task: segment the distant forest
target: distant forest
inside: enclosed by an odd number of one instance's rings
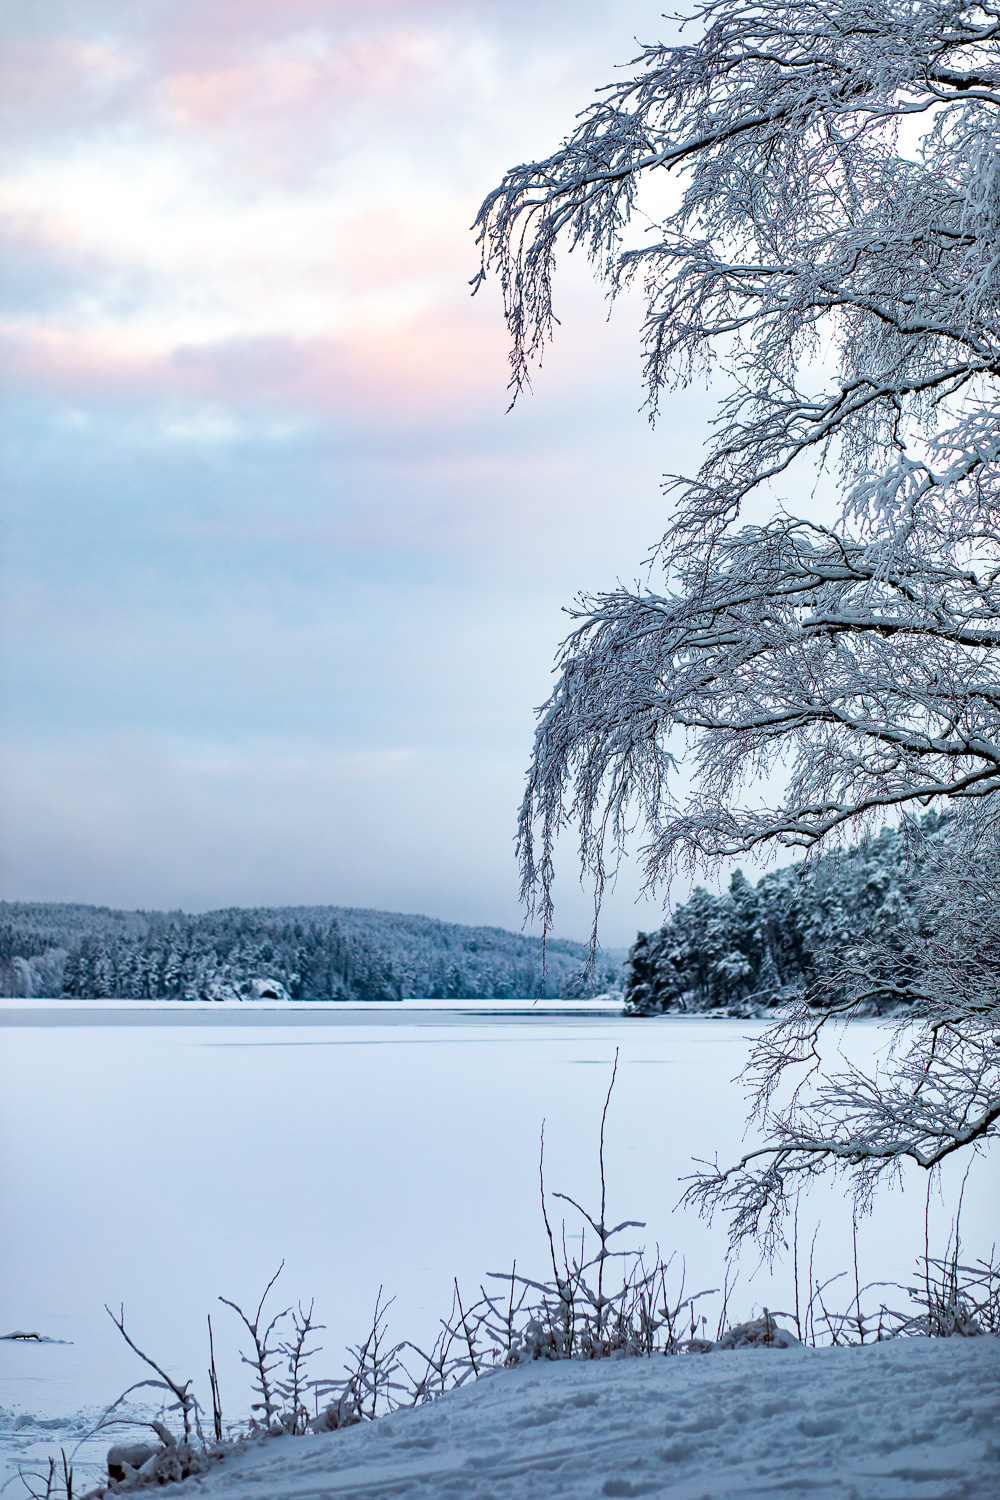
[[[626,967],[625,1003],[630,1014],[720,1011],[733,1015],[756,1015],[799,996],[830,967],[835,955],[863,938],[890,933],[902,923],[915,920],[913,901],[919,878],[903,833],[889,828],[865,843],[768,873],[753,886],[739,870],[732,876],[728,890],[718,896],[698,887],[687,902],[677,907],[670,922],[654,933],[640,933]],[[947,838],[947,823],[931,815],[922,821],[922,832],[935,840]]]
[[[272,997],[302,1000],[396,1001],[405,998],[497,998],[576,997],[622,986],[622,955],[600,956],[592,977],[584,975],[587,945],[564,940],[549,941],[544,976],[540,940],[498,928],[461,926],[421,917],[361,909],[330,907],[220,910],[199,915],[171,912],[122,911],[82,905],[38,903],[0,903],[0,995],[29,997],[243,999]]]
[[[752,885],[739,870],[721,895],[698,888],[658,932],[640,933],[623,967],[621,953],[600,954],[592,976],[585,975],[587,945],[564,940],[549,941],[544,976],[540,940],[498,928],[477,928],[381,911],[333,907],[230,909],[206,913],[123,911],[79,905],[0,903],[0,995],[90,998],[289,999],[383,1001],[407,998],[571,998],[621,989],[630,1014],[718,1012],[754,1016],[802,994],[852,942],[915,920],[913,901],[919,878],[902,833],[890,828],[866,843],[769,873]],[[946,823],[926,818],[922,830],[934,839],[947,837]]]

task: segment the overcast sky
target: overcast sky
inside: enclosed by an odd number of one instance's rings
[[[665,523],[659,474],[694,467],[707,404],[701,391],[670,400],[654,433],[642,416],[637,308],[622,304],[611,317],[585,266],[564,261],[558,291],[563,328],[530,397],[506,414],[506,339],[495,286],[469,299],[477,258],[469,223],[506,166],[552,150],[595,88],[669,24],[640,0],[161,0],[6,0],[0,204],[3,309],[2,896],[174,908],[327,902],[422,912],[452,920],[520,925],[512,837],[534,722],[574,592],[632,578]],[[628,943],[659,908],[633,905],[637,881],[627,872],[607,906],[603,942]],[[558,932],[584,936],[587,906],[568,857],[558,879]]]

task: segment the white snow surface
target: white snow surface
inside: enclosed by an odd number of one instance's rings
[[[904,1340],[853,1348],[750,1349],[674,1358],[530,1365],[498,1372],[427,1405],[341,1432],[266,1440],[230,1455],[209,1475],[170,1491],[215,1500],[322,1500],[349,1496],[356,1500],[435,1500],[446,1495],[471,1500],[590,1500],[603,1496],[663,1496],[675,1500],[716,1500],[752,1496],[838,1500],[996,1500],[1000,1492],[1000,1339],[983,1337],[962,1340]]]

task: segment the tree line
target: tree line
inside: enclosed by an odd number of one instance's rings
[[[740,869],[732,875],[727,891],[716,896],[700,886],[658,931],[640,934],[629,953],[624,1000],[631,1014],[722,1012],[739,1016],[761,1015],[781,1004],[800,1000],[812,989],[823,985],[853,947],[879,939],[898,946],[904,931],[922,933],[927,924],[920,892],[920,860],[930,848],[947,847],[947,822],[930,815],[923,820],[916,858],[913,838],[899,828],[885,829],[875,838],[854,847],[768,873],[753,886]]]
[[[252,999],[270,996],[308,1001],[396,1001],[406,998],[457,998],[484,999],[572,997],[621,984],[621,964],[613,956],[600,960],[592,976],[585,973],[587,946],[566,940],[549,941],[543,968],[541,940],[497,928],[469,927],[421,917],[361,909],[328,907],[229,909],[205,913],[117,911],[108,908],[44,903],[0,903],[0,992],[6,995],[138,999]]]

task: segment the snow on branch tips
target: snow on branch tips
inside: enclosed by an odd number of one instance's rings
[[[644,586],[579,598],[551,697],[542,708],[519,826],[523,889],[530,907],[550,922],[554,840],[570,822],[579,827],[581,860],[600,900],[607,865],[639,825],[648,887],[740,854],[829,846],[896,816],[948,809],[983,830],[994,855],[1000,749],[1000,11],[960,0],[837,0],[821,8],[778,0],[709,0],[688,17],[677,44],[644,46],[622,80],[601,90],[554,155],[511,169],[483,203],[477,221],[483,275],[499,274],[512,341],[512,388],[516,398],[552,332],[555,250],[581,247],[613,292],[634,285],[645,295],[644,356],[650,416],[666,391],[717,369],[725,378],[700,470],[668,479],[674,509]],[[972,1054],[949,1052],[948,1029],[934,1031],[929,1058],[897,1073],[890,1095],[848,1080],[799,1121],[760,1181],[762,1213],[781,1200],[789,1165],[861,1160],[842,1133],[867,1120],[865,1162],[906,1154],[928,1166],[949,1150],[917,1116],[935,1108],[995,1130],[996,1058],[978,1029]],[[665,171],[679,182],[675,204],[637,248],[627,237],[649,179]],[[783,483],[793,492],[767,524],[747,524],[744,500]],[[820,515],[805,462],[824,464],[838,479],[839,507]],[[914,959],[928,986],[944,983],[937,956]],[[680,744],[690,791],[675,788]],[[742,1223],[755,1228],[760,1214],[742,1198]]]

